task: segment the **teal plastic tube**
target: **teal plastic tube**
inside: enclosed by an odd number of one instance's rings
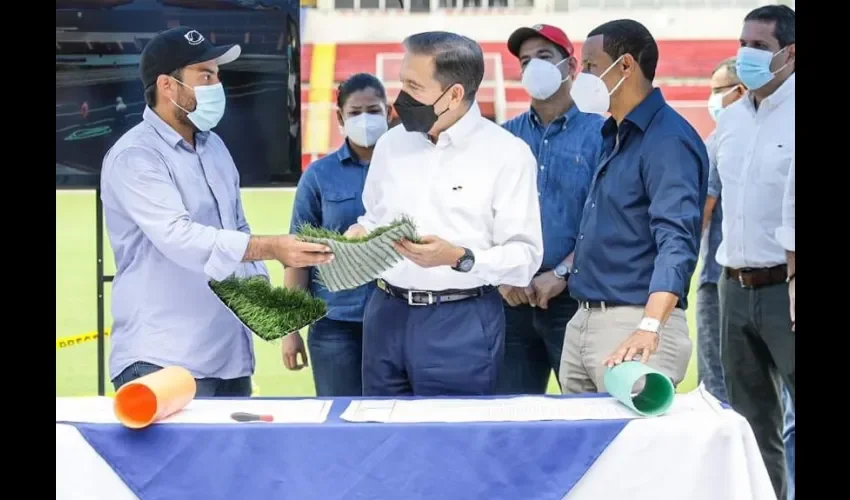
[[[638,361],[627,361],[607,370],[604,377],[605,388],[609,394],[634,411],[644,416],[656,416],[665,413],[672,405],[675,395],[675,389],[670,379],[660,372]],[[646,377],[643,389],[636,395],[632,394],[633,387],[642,377]]]

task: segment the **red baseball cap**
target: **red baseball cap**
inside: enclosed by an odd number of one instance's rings
[[[523,42],[533,37],[541,37],[551,42],[565,51],[568,57],[572,56],[574,52],[574,47],[562,29],[549,25],[541,24],[537,24],[531,27],[523,27],[518,29],[511,34],[508,40],[507,45],[509,50],[515,57],[519,57],[519,51]]]

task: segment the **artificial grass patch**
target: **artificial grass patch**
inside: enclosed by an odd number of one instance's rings
[[[273,287],[262,275],[243,278],[233,276],[221,281],[210,280],[209,285],[215,294],[235,315],[243,324],[266,342],[277,340],[292,332],[297,331],[316,322],[327,314],[327,306],[325,302],[312,296],[304,290]]]
[[[379,227],[363,237],[347,238],[338,232],[305,224],[297,231],[297,237],[304,241],[323,244],[330,247],[335,257],[332,262],[318,266],[318,281],[331,292],[353,289],[372,281],[403,259],[393,246],[393,242],[405,239],[415,242],[420,242],[415,225],[411,219],[404,216],[387,225]]]

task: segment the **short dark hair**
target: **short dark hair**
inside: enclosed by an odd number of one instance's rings
[[[144,98],[147,106],[151,108],[155,107],[157,103],[157,86],[155,82],[153,85],[151,85],[144,90]],[[183,70],[182,68],[172,72],[168,76],[182,81]]]
[[[337,96],[337,106],[341,111],[350,95],[356,92],[367,89],[374,89],[375,93],[386,103],[386,92],[384,86],[377,77],[369,73],[358,73],[351,76],[339,85]]]
[[[646,27],[637,21],[629,19],[621,19],[605,23],[592,30],[587,36],[588,38],[599,35],[603,35],[603,51],[615,61],[625,54],[630,54],[637,62],[645,78],[651,82],[655,76],[659,55],[658,47],[654,38]]]
[[[767,23],[774,22],[774,36],[779,43],[780,49],[795,43],[795,11],[786,5],[766,5],[757,8],[748,13],[744,21],[758,21]]]
[[[720,62],[714,69],[711,74],[714,75],[720,70],[725,68],[729,73],[732,78],[737,81],[741,81],[740,80],[737,74],[736,61],[736,57],[734,56],[726,59]]]
[[[435,62],[434,77],[441,85],[444,90],[455,84],[461,84],[464,89],[464,101],[473,102],[483,79],[484,73],[484,61],[482,49],[478,43],[471,39],[454,33],[438,31],[413,34],[403,41],[404,48],[413,54],[433,56]]]

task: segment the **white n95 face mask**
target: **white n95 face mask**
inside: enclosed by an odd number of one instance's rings
[[[708,110],[712,118],[715,122],[718,120],[719,116],[724,109],[723,106],[723,101],[725,97],[735,90],[736,90],[737,86],[735,86],[723,93],[713,93],[709,98],[707,104]]]
[[[530,60],[524,69],[522,75],[522,84],[531,97],[537,100],[546,100],[553,96],[558,90],[563,82],[567,81],[570,77],[562,79],[561,73],[558,67],[568,59],[561,60],[557,65],[541,59],[535,58]]]
[[[623,56],[621,56],[598,77],[590,73],[583,72],[579,73],[572,85],[570,94],[578,109],[583,112],[601,114],[607,113],[610,109],[610,97],[619,87],[625,81],[625,75],[620,79],[613,89],[609,91],[602,78],[606,74],[621,60]]]
[[[343,130],[347,138],[352,142],[362,147],[371,147],[375,145],[377,141],[388,129],[388,123],[385,113],[379,114],[362,113],[353,117],[345,118]]]

